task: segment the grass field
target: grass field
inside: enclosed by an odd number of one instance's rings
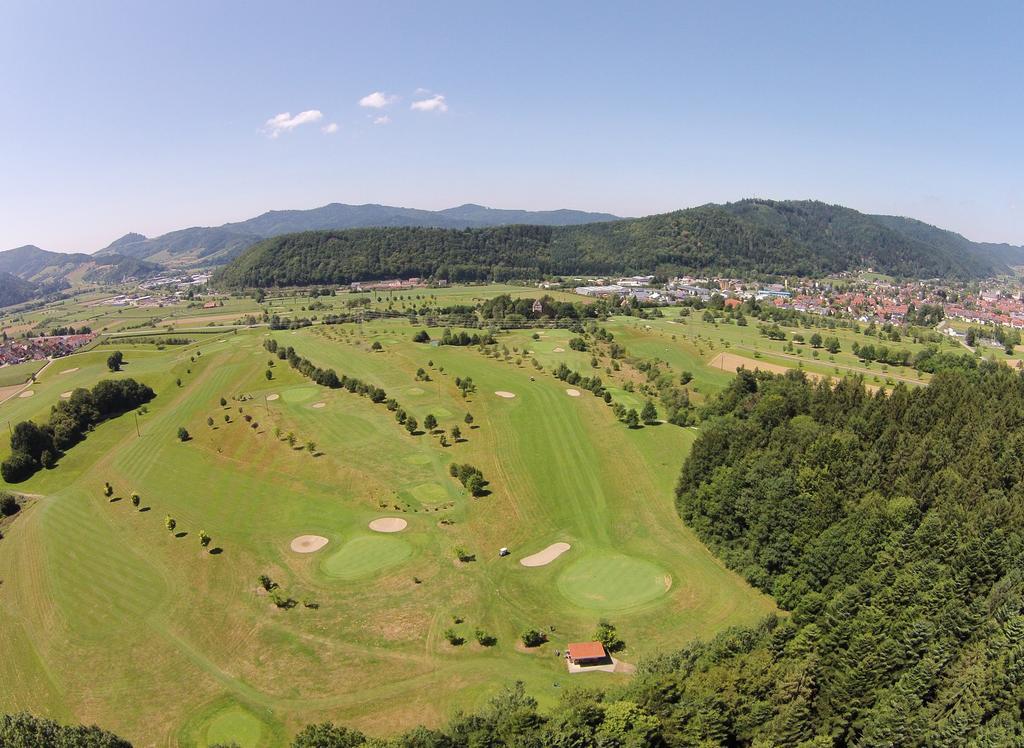
[[[422,722],[437,724],[456,708],[471,708],[514,679],[549,704],[570,684],[607,685],[624,676],[604,673],[570,677],[554,650],[591,635],[599,618],[611,618],[629,646],[622,656],[628,663],[766,614],[775,606],[722,566],[680,521],[673,508],[673,486],[696,431],[664,425],[629,431],[591,394],[573,397],[548,373],[482,356],[475,349],[413,345],[407,321],[389,321],[268,333],[262,328],[199,336],[187,346],[126,345],[124,373],[152,385],[159,394],[143,415],[128,414],[98,427],[51,471],[42,471],[16,489],[41,496],[13,522],[0,545],[0,680],[0,711],[25,709],[63,719],[100,723],[142,744],[204,745],[230,739],[244,746],[280,745],[303,724],[332,718],[381,734]],[[276,359],[267,381],[267,334],[316,362],[381,386],[421,422],[432,412],[443,427],[462,426],[464,441],[446,448],[430,435],[410,436],[384,407],[344,391],[319,388]],[[62,393],[104,378],[109,344],[49,366],[32,388],[34,395],[0,404],[3,420],[43,419]],[[561,359],[574,368],[589,367],[589,355],[568,349],[569,332],[550,330],[534,342],[524,330],[503,337],[509,346],[529,345],[545,368]],[[490,480],[490,494],[474,500],[447,471],[451,461],[472,463]],[[561,540],[572,548],[547,566],[524,568],[518,560]],[[625,321],[617,324],[630,349],[664,340]],[[267,573],[297,606],[278,610],[256,580]],[[316,553],[294,553],[288,544],[303,534],[322,535],[330,542]],[[382,535],[367,528],[372,519],[390,516],[409,521],[403,532]],[[547,631],[551,642],[525,651],[517,639],[528,627]],[[456,376],[473,378],[478,391],[465,401],[453,383]],[[728,381],[727,372],[699,371],[701,389]],[[700,359],[681,343],[669,351],[681,364]],[[495,647],[481,647],[473,637],[478,628],[498,637]],[[468,643],[453,648],[442,634],[453,627]],[[198,546],[200,529],[212,535],[213,555]],[[174,439],[181,424],[194,435],[188,443]],[[451,295],[493,293],[493,289],[448,290]],[[456,560],[456,546],[476,556],[470,563]],[[125,499],[134,490],[142,496],[141,512]],[[115,486],[115,502],[101,494],[107,479]],[[164,515],[177,519],[176,535],[164,529]],[[430,372],[430,382],[414,380],[420,366]],[[474,415],[474,429],[462,423],[466,411]]]

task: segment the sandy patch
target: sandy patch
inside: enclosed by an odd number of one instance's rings
[[[68,399],[72,396],[72,391],[68,391],[60,393],[60,398],[64,399]]]
[[[276,393],[274,394],[268,395],[266,398],[267,401],[273,401],[279,399],[280,395]]]
[[[564,348],[560,347],[555,347],[553,350],[553,352],[558,353],[560,353],[564,352]]]
[[[319,550],[328,544],[328,539],[322,536],[314,535],[301,535],[292,540],[290,546],[291,550],[298,553],[311,553]]]
[[[734,354],[722,352],[715,356],[708,364],[711,368],[733,372],[740,368],[746,368],[750,370],[758,369],[763,371],[783,374],[795,367],[789,367],[748,358]]]
[[[377,532],[390,533],[399,532],[405,529],[408,524],[406,520],[401,518],[396,518],[388,517],[386,518],[379,518],[374,520],[369,523],[369,528]]]
[[[318,403],[314,403],[311,407],[315,409],[321,409],[327,406],[325,402],[316,402]]]
[[[75,367],[73,368],[67,369],[60,372],[58,373],[62,375],[65,374],[69,374],[75,372],[79,370],[79,367]]]
[[[567,394],[572,397],[580,397],[581,393],[578,389],[570,388],[566,389]]]
[[[32,390],[25,390],[18,395],[19,398],[26,398],[34,396],[35,392]]]
[[[507,391],[495,391],[495,395],[499,397],[509,399],[517,397],[515,394]]]
[[[536,567],[549,564],[571,548],[570,544],[563,542],[557,542],[540,551],[520,560],[520,564],[527,567]]]

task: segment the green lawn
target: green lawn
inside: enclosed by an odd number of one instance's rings
[[[673,507],[673,485],[697,431],[666,425],[628,431],[591,393],[568,397],[565,384],[529,365],[534,355],[546,369],[562,359],[575,368],[589,367],[589,355],[567,349],[570,332],[549,330],[538,342],[521,330],[502,338],[511,347],[532,349],[519,365],[485,357],[474,349],[413,344],[407,321],[389,320],[370,324],[204,335],[188,346],[126,346],[123,373],[105,371],[110,346],[62,359],[43,373],[31,396],[0,404],[4,420],[43,419],[62,393],[109,376],[133,376],[153,386],[158,395],[143,415],[128,414],[100,426],[59,462],[16,488],[41,497],[12,523],[0,544],[0,680],[0,707],[101,724],[143,744],[196,744],[233,740],[244,746],[281,745],[304,724],[329,718],[382,734],[422,722],[437,724],[457,708],[473,708],[510,681],[521,679],[542,703],[552,703],[572,680],[554,650],[591,636],[599,617],[611,618],[628,646],[621,656],[629,663],[769,613],[774,604],[724,568],[680,521]],[[420,421],[434,413],[443,429],[459,424],[465,440],[445,449],[434,436],[409,436],[385,407],[341,390],[324,390],[277,360],[267,381],[267,334],[316,362],[381,386]],[[447,471],[452,460],[476,465],[490,482],[490,494],[474,500]],[[561,540],[573,547],[549,566],[526,568],[516,560]],[[281,595],[318,606],[278,610],[256,582],[261,573],[273,578]],[[288,544],[301,534],[321,534],[331,542],[317,553],[294,554]],[[374,534],[366,524],[381,516],[402,516],[409,526],[398,534]],[[516,644],[528,627],[547,631],[551,643],[530,652]],[[628,322],[616,323],[631,349],[654,334],[633,330]],[[478,392],[464,400],[453,383],[456,376],[473,378]],[[473,638],[477,627],[497,636],[497,646],[483,649]],[[727,374],[700,371],[701,388],[728,380]],[[587,675],[586,685],[613,685],[622,675]],[[453,627],[468,643],[453,648],[442,634]],[[211,554],[197,542],[200,529],[212,536]],[[679,345],[678,364],[701,359]],[[125,500],[133,490],[142,495],[142,512]],[[455,559],[456,546],[476,555],[466,564]],[[176,441],[177,426],[189,428],[192,441]],[[176,535],[164,529],[165,514],[177,519]],[[423,366],[431,381],[417,382],[413,374]],[[101,495],[109,479],[118,502]],[[489,293],[476,287],[450,295]],[[475,429],[462,422],[471,411]]]

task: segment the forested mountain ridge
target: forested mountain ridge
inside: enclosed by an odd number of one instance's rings
[[[807,201],[746,200],[725,205],[709,205],[641,218],[559,227],[520,225],[480,229],[399,228],[309,232],[278,237],[258,243],[217,275],[217,282],[232,287],[344,283],[388,277],[436,277],[454,281],[538,277],[550,274],[582,274],[713,272],[725,274],[790,274],[810,276],[868,267],[898,276],[968,278],[988,276],[1007,271],[1006,266],[970,246],[957,248],[942,242],[930,242],[851,209]]]
[[[244,221],[229,223],[216,227],[192,227],[149,238],[139,234],[129,234],[96,253],[100,255],[115,253],[181,266],[225,264],[262,239],[290,233],[317,230],[375,227],[428,227],[458,229],[520,223],[539,225],[565,225],[618,219],[609,214],[569,210],[544,211],[502,210],[469,204],[438,211],[423,210],[374,204],[354,205],[333,203],[317,208],[305,210],[273,210]]]

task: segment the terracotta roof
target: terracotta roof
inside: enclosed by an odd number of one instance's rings
[[[567,649],[570,659],[575,660],[602,659],[607,656],[603,643],[595,641],[590,642],[569,643]]]

